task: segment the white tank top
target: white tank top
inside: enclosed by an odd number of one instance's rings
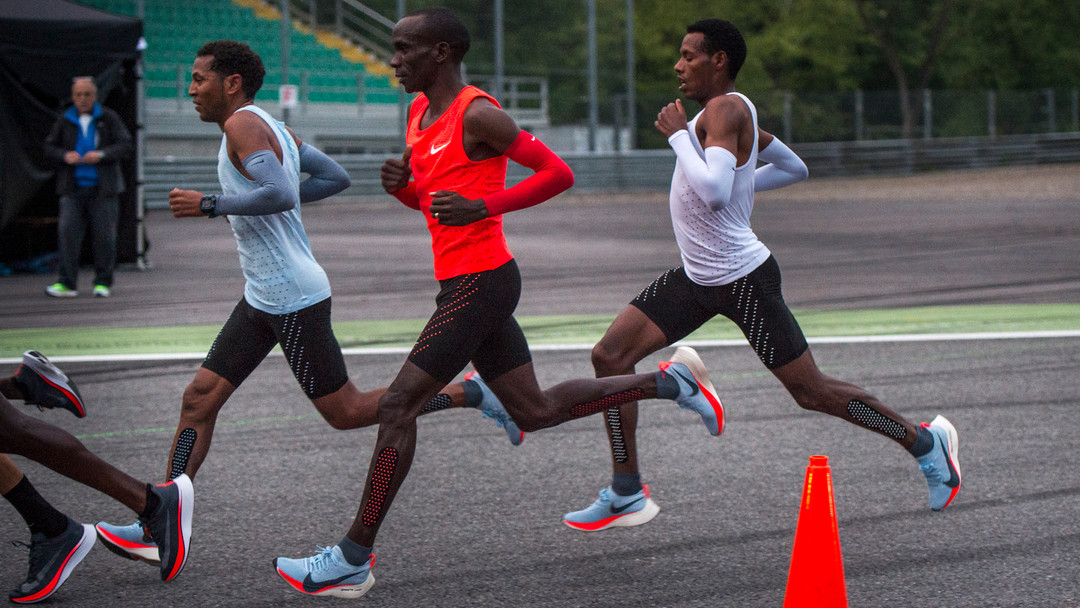
[[[298,202],[292,209],[275,214],[246,216],[238,215],[227,216],[236,240],[241,267],[246,280],[244,298],[252,307],[270,314],[286,314],[305,308],[328,298],[331,294],[329,281],[324,271],[314,258],[300,216],[300,206]],[[250,111],[264,120],[275,133],[282,151],[283,165],[291,188],[299,189],[299,154],[294,139],[286,130],[283,124],[258,107],[250,105],[236,111]],[[226,139],[223,135],[218,157],[218,176],[224,194],[238,194],[258,188],[258,184],[248,179],[235,168],[228,156]]]
[[[747,104],[752,114],[754,139],[750,158],[741,166],[736,167],[731,200],[721,211],[714,211],[693,191],[678,161],[674,171],[669,198],[670,211],[676,239],[687,275],[696,283],[707,286],[725,285],[749,274],[770,256],[770,250],[756,237],[749,224],[754,201],[754,173],[757,166],[758,130],[756,109],[749,99],[737,92],[732,92]],[[688,123],[688,131],[695,150],[704,159],[704,151],[698,139],[695,127],[701,115],[701,111]]]

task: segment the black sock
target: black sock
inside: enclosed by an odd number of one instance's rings
[[[147,483],[146,486],[146,504],[144,510],[139,515],[140,520],[144,522],[144,523],[153,515],[160,505],[160,498],[154,491],[154,485]]]
[[[919,426],[916,441],[908,450],[910,454],[917,458],[930,452],[934,445],[934,437],[925,427]]]
[[[630,496],[639,492],[642,490],[641,478],[640,474],[620,473],[613,473],[613,479],[612,488],[615,493],[621,496]]]
[[[657,398],[673,400],[679,395],[680,390],[678,381],[675,376],[664,371],[655,372],[657,392]]]
[[[39,533],[43,534],[48,538],[52,538],[62,533],[67,529],[68,517],[56,509],[38,493],[24,474],[18,484],[3,496],[16,508],[27,524],[31,534]]]
[[[469,380],[462,381],[462,386],[464,390],[465,401],[466,407],[471,407],[475,408],[479,406],[483,398],[483,391],[475,381]]]
[[[356,566],[360,566],[367,562],[371,554],[372,548],[360,545],[351,540],[345,536],[338,545],[346,561],[352,565]]]

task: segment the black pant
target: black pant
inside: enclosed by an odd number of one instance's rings
[[[58,240],[60,261],[58,281],[72,289],[77,289],[79,263],[84,235],[90,228],[95,274],[94,285],[112,286],[116,254],[118,211],[118,199],[116,195],[100,196],[98,187],[77,187],[71,194],[61,196],[59,202]]]

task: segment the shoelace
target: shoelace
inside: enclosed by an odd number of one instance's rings
[[[505,428],[506,421],[506,417],[500,412],[494,412],[486,410],[481,410],[482,416],[484,418],[492,419],[496,423],[497,427],[501,428]]]
[[[939,471],[934,462],[928,461],[927,462],[919,464],[919,469],[926,476],[928,480],[935,481],[939,483],[944,483],[945,479],[941,471]]]
[[[310,558],[310,567],[313,572],[325,570],[329,568],[336,560],[332,551],[332,547],[325,547],[317,545],[318,553],[314,556]]]
[[[42,567],[42,563],[45,557],[45,553],[42,548],[44,543],[28,543],[21,541],[11,541],[12,545],[16,547],[22,547],[29,550],[29,563],[27,580],[32,580],[36,572]]]

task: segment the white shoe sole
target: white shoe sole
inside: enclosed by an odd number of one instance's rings
[[[369,574],[366,580],[362,584],[334,588],[315,595],[336,597],[348,599],[355,599],[364,595],[375,583],[375,578],[369,569]]]

